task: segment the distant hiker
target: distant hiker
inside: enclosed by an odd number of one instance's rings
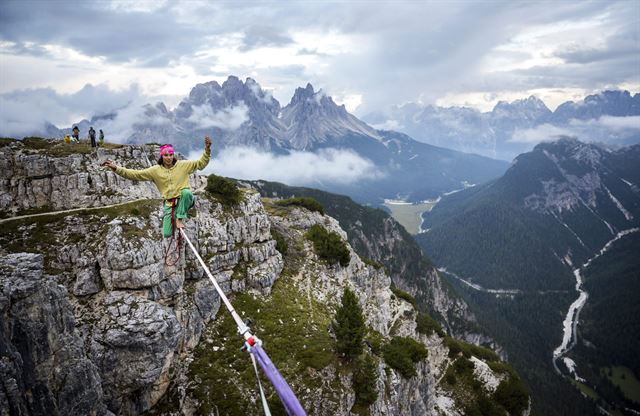
[[[100,129],[99,132],[99,146],[103,146],[104,142],[104,134],[102,129]]]
[[[91,144],[91,147],[97,147],[96,140],[96,133],[92,126],[91,126],[89,130],[89,136]]]
[[[73,126],[72,133],[72,140],[73,140],[77,142],[79,141],[79,137],[80,131],[78,127],[77,126]]]
[[[194,204],[194,198],[189,185],[189,175],[206,167],[209,162],[211,141],[206,135],[204,139],[205,149],[199,160],[177,160],[174,155],[174,150],[171,144],[165,144],[160,147],[160,157],[157,165],[141,170],[136,170],[119,167],[110,159],[102,164],[112,170],[117,174],[130,180],[153,181],[164,199],[163,224],[162,228],[164,237],[172,236],[175,228],[179,229],[184,227],[183,220],[187,218],[187,212]]]

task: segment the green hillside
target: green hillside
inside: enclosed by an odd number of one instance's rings
[[[263,196],[280,198],[303,197],[313,198],[321,204],[325,212],[339,221],[341,227],[347,232],[349,243],[361,257],[383,265],[387,270],[395,284],[399,285],[403,282],[416,288],[421,295],[415,296],[419,307],[438,319],[441,323],[445,320],[433,307],[428,295],[433,290],[424,277],[433,272],[433,263],[416,242],[412,236],[386,212],[380,209],[364,206],[354,202],[351,198],[310,188],[288,186],[277,182],[257,181],[242,181],[256,188]],[[447,320],[457,331],[478,330],[477,324],[466,321],[451,310]],[[454,299],[460,297],[447,282],[443,281],[444,289],[448,291],[448,296]]]
[[[552,363],[552,352],[562,341],[562,323],[572,302],[577,298],[573,270],[597,254],[618,232],[639,226],[640,212],[640,145],[613,151],[570,139],[538,145],[532,152],[518,156],[504,176],[489,183],[448,196],[426,214],[424,227],[431,230],[415,238],[438,266],[486,289],[517,289],[521,293],[507,296],[475,290],[455,279],[450,280],[469,304],[483,326],[504,346],[511,360],[532,387],[535,412],[546,415],[585,414],[596,411],[595,404],[582,396],[574,386],[555,372]],[[577,360],[580,377],[589,375],[596,379],[600,367],[617,365],[635,369],[639,349],[637,325],[639,292],[637,260],[631,260],[639,250],[626,237],[614,244],[615,250],[595,261],[583,274],[589,296],[578,327],[579,345],[568,354]],[[579,356],[584,356],[582,361],[595,363],[591,370],[582,370]],[[621,403],[615,395],[608,394],[604,399]],[[597,395],[599,384],[587,383]]]

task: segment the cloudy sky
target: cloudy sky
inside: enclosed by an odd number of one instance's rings
[[[640,1],[569,1],[553,2],[461,1],[449,2],[395,1],[215,2],[183,1],[2,1],[0,9],[0,110],[4,122],[25,117],[25,111],[33,120],[46,114],[51,122],[63,124],[136,101],[145,102],[162,100],[171,108],[196,84],[212,80],[224,81],[230,73],[241,78],[252,77],[285,106],[296,88],[310,82],[359,115],[408,102],[444,105],[468,105],[487,111],[500,99],[513,100],[535,94],[553,108],[565,100],[575,100],[608,87],[640,91]]]

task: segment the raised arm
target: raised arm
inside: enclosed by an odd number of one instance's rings
[[[122,167],[116,166],[114,162],[110,160],[108,160],[101,165],[109,168],[117,174],[127,179],[139,181],[148,181],[153,179],[152,173],[155,167],[156,166],[140,170],[129,169]]]
[[[211,153],[210,149],[211,145],[211,139],[207,136],[205,136],[205,148],[203,153],[199,160],[195,161],[186,161],[182,163],[187,164],[187,169],[191,174],[197,170],[201,170],[205,168],[208,164],[210,160],[210,155]]]

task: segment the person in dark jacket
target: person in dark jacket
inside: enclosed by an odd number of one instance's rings
[[[72,133],[72,139],[73,141],[78,142],[79,140],[79,134],[80,132],[78,127],[77,126],[73,126]]]
[[[92,126],[91,128],[90,126],[89,132],[89,136],[91,143],[91,147],[97,147],[96,138],[96,133]]]

